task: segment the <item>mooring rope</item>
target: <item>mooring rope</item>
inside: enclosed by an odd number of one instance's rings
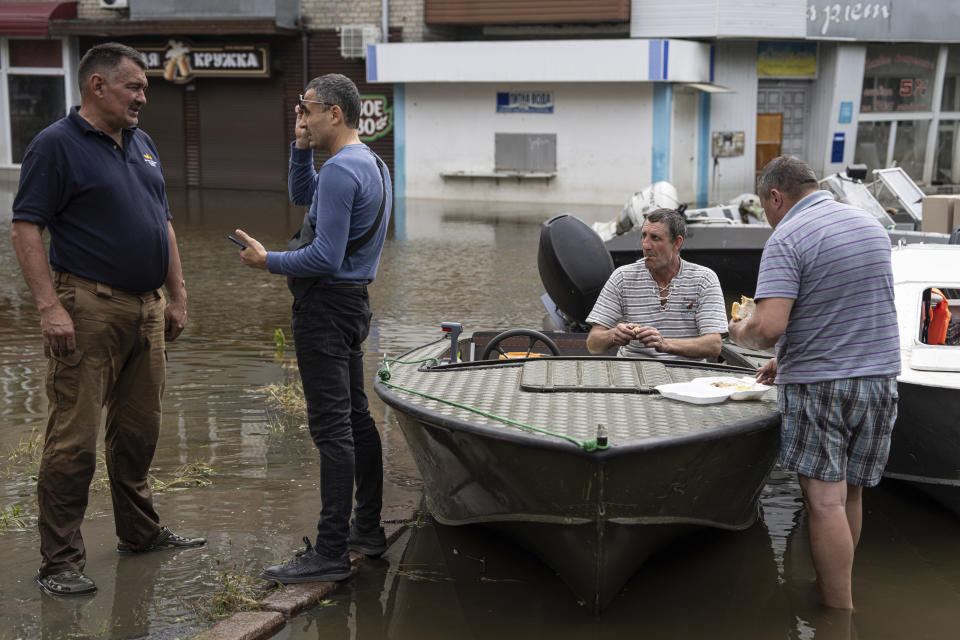
[[[389,382],[391,375],[389,368],[390,363],[410,365],[432,362],[439,367],[439,360],[435,358],[430,358],[414,361],[402,361],[395,359],[384,358],[382,367],[378,370],[377,374],[382,384],[389,387],[403,391],[448,405],[463,409],[518,427],[569,441],[587,452],[607,449],[609,444],[599,444],[596,438],[582,441],[567,435],[554,432],[482,410],[465,404],[431,395],[426,393],[411,389]]]

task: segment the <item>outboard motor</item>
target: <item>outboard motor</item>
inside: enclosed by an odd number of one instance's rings
[[[585,322],[607,280],[614,270],[614,263],[601,238],[588,226],[578,218],[569,214],[561,214],[546,221],[542,226],[538,254],[538,266],[541,280],[549,296],[569,322],[565,330],[586,330]]]
[[[959,227],[954,228],[948,240],[948,244],[960,245],[960,225]]]

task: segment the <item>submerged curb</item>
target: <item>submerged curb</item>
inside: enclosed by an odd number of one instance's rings
[[[289,585],[272,593],[259,602],[261,611],[238,612],[207,630],[192,636],[190,640],[264,640],[274,635],[284,627],[288,619],[314,606],[322,599],[339,588],[342,582],[315,582]],[[412,509],[396,521],[383,524],[388,547],[393,545],[416,515],[416,511]],[[365,556],[351,551],[351,576],[358,571],[356,562]]]

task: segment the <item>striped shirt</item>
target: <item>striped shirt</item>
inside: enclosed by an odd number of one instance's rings
[[[806,383],[865,376],[894,376],[900,373],[899,335],[893,294],[890,239],[883,227],[870,215],[861,209],[835,201],[828,191],[817,191],[800,200],[779,223],[764,247],[755,298],[789,298],[794,300],[786,330],[777,343],[778,368],[776,383]]]
[[[680,270],[670,283],[666,309],[661,309],[657,285],[642,259],[636,262],[616,269],[605,284],[592,311],[586,319],[587,323],[612,328],[622,321],[654,327],[666,338],[693,338],[708,334],[726,334],[727,326],[722,291],[716,274],[708,268],[680,259]],[[629,357],[649,356],[679,359],[690,359],[677,355],[658,352],[654,349],[644,347],[634,339],[618,351],[618,356]]]

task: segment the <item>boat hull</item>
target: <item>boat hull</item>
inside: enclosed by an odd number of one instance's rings
[[[759,495],[779,449],[779,416],[753,420],[724,432],[706,433],[702,437],[668,438],[588,454],[568,445],[545,446],[534,438],[508,437],[461,429],[399,411],[396,415],[422,475],[427,507],[439,522],[449,525],[482,524],[495,528],[536,553],[559,574],[575,594],[597,612],[606,607],[647,558],[676,537],[702,527],[738,530],[752,526],[757,516]]]
[[[960,394],[956,388],[921,385],[902,381],[898,383],[898,417],[892,434],[890,456],[884,473],[884,477],[903,481],[921,490],[960,516],[960,418]]]

